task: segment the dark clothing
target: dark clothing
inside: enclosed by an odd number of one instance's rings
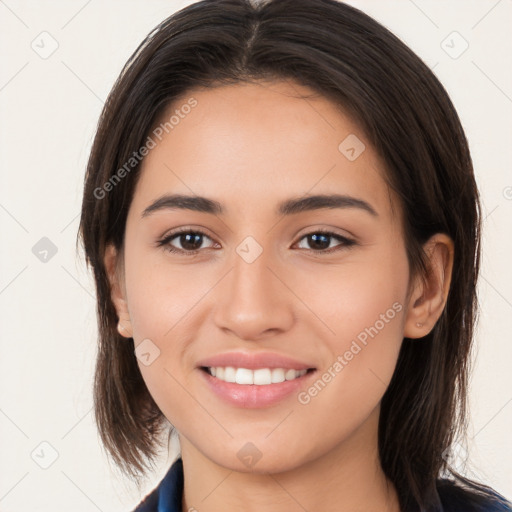
[[[137,507],[133,512],[182,512],[182,502],[183,484],[184,486],[182,459],[178,458],[174,463],[158,486],[149,494],[145,498]]]

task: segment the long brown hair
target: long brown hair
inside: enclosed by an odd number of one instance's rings
[[[291,80],[307,86],[341,106],[359,124],[385,164],[389,185],[398,193],[404,211],[404,230],[411,275],[427,275],[428,265],[421,245],[435,233],[444,232],[454,240],[455,250],[452,283],[444,312],[429,335],[419,343],[404,338],[394,376],[382,400],[379,430],[379,448],[382,467],[396,487],[403,510],[441,511],[437,485],[440,475],[452,475],[458,483],[472,489],[475,504],[492,493],[489,488],[466,479],[449,468],[444,455],[456,436],[465,431],[469,360],[477,309],[476,286],[480,263],[480,205],[469,149],[459,118],[443,86],[418,56],[382,25],[355,8],[333,0],[274,0],[258,2],[247,0],[207,0],[190,5],[166,19],[149,34],[126,63],[107,100],[100,119],[87,168],[79,232],[88,264],[93,269],[97,293],[99,344],[94,387],[95,415],[102,441],[117,464],[130,476],[138,477],[154,459],[165,430],[165,419],[150,395],[141,376],[131,344],[116,332],[117,314],[111,299],[109,282],[103,260],[107,243],[122,251],[127,214],[139,174],[140,164],[134,166],[106,192],[105,185],[145,142],[155,122],[170,103],[194,87],[210,87],[260,79]]]

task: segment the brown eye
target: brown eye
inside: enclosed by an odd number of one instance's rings
[[[167,251],[178,253],[197,253],[200,249],[204,238],[211,240],[206,234],[200,231],[184,230],[185,231],[175,232],[170,234],[157,243],[158,246],[165,246]],[[170,242],[176,242],[182,247],[177,247]]]
[[[301,238],[301,240],[306,239],[308,247],[306,247],[306,250],[310,250],[316,252],[333,252],[354,245],[355,241],[334,233],[325,231],[317,231],[308,234]],[[339,242],[336,246],[330,246],[333,239]]]

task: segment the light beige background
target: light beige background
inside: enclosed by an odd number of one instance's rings
[[[75,512],[101,511],[126,512],[141,500],[132,483],[123,479],[110,467],[100,445],[93,420],[91,388],[95,353],[96,325],[94,287],[82,260],[74,252],[86,160],[101,107],[123,64],[146,34],[169,14],[192,2],[154,0],[146,1],[63,0],[48,2],[0,0],[0,172],[0,313],[0,512],[68,510],[70,503]],[[481,316],[477,339],[478,349],[471,391],[470,466],[465,473],[485,481],[512,499],[512,373],[512,339],[509,322],[512,317],[512,149],[512,1],[356,0],[348,2],[370,14],[404,40],[435,72],[449,92],[460,115],[470,143],[484,206],[484,258],[480,288]],[[58,251],[43,262],[34,254],[42,237],[48,238]],[[169,463],[165,457],[147,483],[147,493],[160,481]]]

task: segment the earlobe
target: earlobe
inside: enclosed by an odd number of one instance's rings
[[[133,338],[133,332],[126,299],[126,295],[123,284],[122,272],[119,270],[121,262],[117,261],[120,256],[114,246],[111,243],[106,249],[104,259],[105,268],[110,282],[111,298],[116,310],[118,317],[117,329],[120,335],[127,338]]]
[[[430,238],[423,246],[428,259],[429,273],[425,276],[418,276],[412,293],[410,297],[404,327],[404,337],[411,338],[422,338],[431,331],[444,310],[450,287],[454,256],[454,245],[452,239],[446,234],[438,233]]]

